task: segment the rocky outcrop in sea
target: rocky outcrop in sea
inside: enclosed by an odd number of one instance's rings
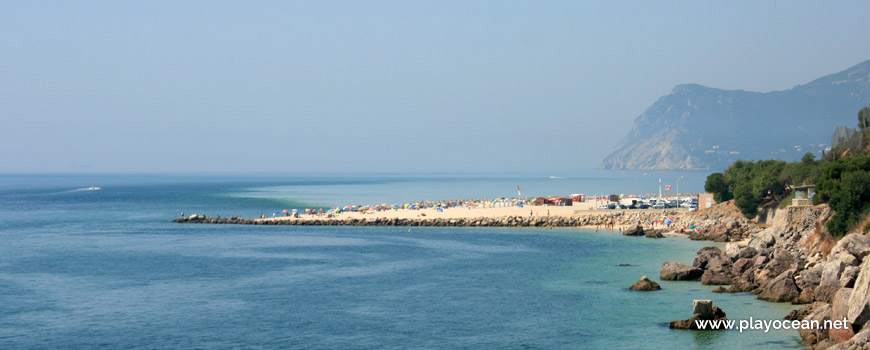
[[[674,320],[669,322],[669,328],[674,329],[707,330],[724,330],[724,328],[718,328],[714,327],[709,323],[702,323],[697,321],[723,321],[727,320],[725,312],[718,307],[713,305],[711,300],[693,300],[693,315],[689,319],[681,320]]]

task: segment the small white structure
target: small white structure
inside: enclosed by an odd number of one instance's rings
[[[814,189],[814,185],[805,185],[803,186],[798,186],[793,188],[795,195],[794,199],[792,201],[792,206],[812,206],[812,200],[811,200],[815,193]]]

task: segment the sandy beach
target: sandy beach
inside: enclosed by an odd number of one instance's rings
[[[405,219],[420,218],[436,218],[447,219],[470,218],[489,218],[509,216],[531,216],[535,217],[552,216],[568,217],[576,215],[588,215],[592,213],[606,213],[610,211],[594,210],[593,203],[577,203],[580,205],[568,206],[550,206],[498,207],[484,208],[462,207],[446,208],[439,212],[436,208],[414,209],[391,209],[379,211],[357,212],[345,212],[333,214],[334,218],[341,219],[352,218],[356,219],[393,218]],[[329,217],[325,214],[323,216],[300,214],[299,218],[285,217],[267,218],[262,220],[301,220],[315,218],[321,219]]]
[[[655,224],[656,220],[663,221],[665,217],[676,217],[686,211],[681,209],[669,209],[665,210],[649,209],[630,210],[626,209],[617,209],[613,210],[597,209],[594,202],[582,202],[569,206],[531,206],[491,207],[487,208],[465,207],[444,208],[439,212],[437,208],[413,209],[391,209],[378,211],[358,212],[344,212],[333,214],[301,214],[297,217],[289,216],[272,217],[253,220],[261,222],[302,221],[319,221],[332,220],[341,221],[351,219],[372,221],[394,219],[426,220],[477,219],[492,219],[510,217],[516,217],[534,219],[564,218],[568,219],[584,217],[592,219],[592,221],[606,223],[599,225],[582,225],[577,227],[596,229],[611,229],[615,231],[619,231],[636,226],[638,222],[643,222],[649,219],[652,224],[644,224],[644,228],[651,228],[664,229],[668,227],[663,224]],[[606,222],[613,222],[613,227],[607,227]],[[671,225],[671,229],[678,229],[677,225]]]

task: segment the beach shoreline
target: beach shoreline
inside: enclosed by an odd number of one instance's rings
[[[571,227],[581,229],[623,232],[628,229],[633,229],[639,225],[645,230],[658,230],[666,235],[682,235],[688,225],[679,225],[680,217],[689,212],[684,209],[596,209],[593,203],[579,203],[573,206],[519,206],[479,208],[471,207],[372,210],[364,212],[352,211],[337,213],[318,213],[280,216],[263,218],[213,217],[195,214],[173,220],[177,223],[196,223],[219,224],[315,226],[398,226],[515,227]],[[664,223],[669,217],[674,222],[671,226]]]

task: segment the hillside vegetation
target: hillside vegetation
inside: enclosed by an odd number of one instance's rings
[[[735,204],[746,218],[754,218],[757,214],[759,206],[779,206],[782,201],[791,195],[791,187],[807,184],[816,184],[816,193],[812,200],[814,204],[828,203],[835,214],[827,223],[828,231],[835,236],[842,236],[851,228],[861,223],[870,208],[870,148],[864,146],[858,150],[838,148],[834,149],[817,161],[812,153],[805,154],[800,162],[786,162],[777,160],[747,161],[738,160],[732,164],[722,173],[714,173],[708,176],[705,185],[705,190],[713,194],[717,202],[734,199]],[[864,108],[858,114],[859,119],[860,137],[866,139],[870,138],[870,109]],[[859,229],[866,231],[865,226]]]

